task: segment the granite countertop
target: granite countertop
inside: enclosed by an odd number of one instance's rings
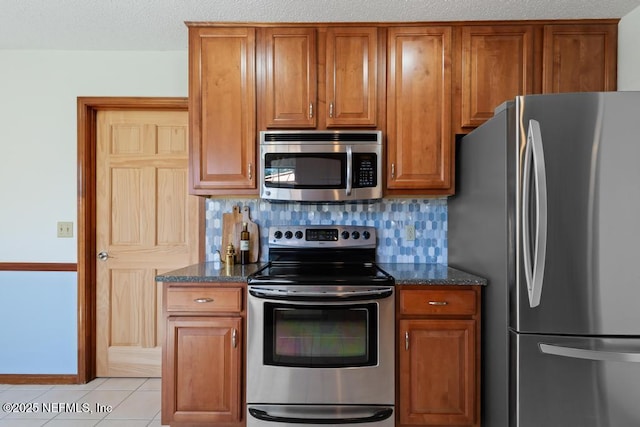
[[[171,271],[155,277],[157,282],[246,282],[249,275],[254,273],[266,265],[266,263],[259,263],[242,265],[236,264],[228,269],[225,264],[218,262],[205,262],[192,265],[176,270]]]
[[[448,266],[444,264],[419,264],[399,263],[395,264],[389,263],[379,263],[379,267],[394,277],[397,285],[404,285],[408,284],[417,285],[479,285],[483,286],[487,284],[486,279]]]
[[[448,266],[443,264],[404,264],[382,263],[378,266],[394,277],[398,285],[408,284],[421,285],[486,285],[485,279]],[[246,282],[248,277],[266,265],[266,263],[260,263],[244,265],[235,265],[227,270],[225,264],[218,262],[203,262],[165,273],[156,277],[156,281],[161,282]]]

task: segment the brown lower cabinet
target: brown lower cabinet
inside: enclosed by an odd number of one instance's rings
[[[397,403],[397,425],[449,426],[480,426],[480,287],[459,285],[441,286],[407,286],[399,286],[397,305]]]
[[[163,283],[163,310],[166,331],[163,352],[162,377],[162,424],[172,426],[209,425],[240,427],[245,425],[244,383],[246,309],[245,302],[246,283]],[[397,369],[396,426],[407,425],[476,427],[480,425],[480,287],[460,285],[439,286],[399,285],[397,293]]]
[[[174,426],[203,425],[239,426],[244,425],[243,397],[244,329],[245,310],[243,305],[245,284],[211,283],[164,283],[165,342],[163,348],[162,379],[162,424]]]

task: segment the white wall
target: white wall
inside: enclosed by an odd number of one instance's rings
[[[22,51],[0,50],[0,262],[77,262],[77,238],[56,238],[56,221],[74,221],[74,233],[77,237],[77,96],[187,96],[188,84],[187,51],[156,52],[116,51]],[[0,374],[75,374],[77,370],[77,276],[75,272],[0,272],[0,324],[4,325],[0,334]]]
[[[115,51],[23,51],[0,50],[0,262],[77,262],[76,239],[60,239],[56,237],[56,221],[73,221],[77,236],[76,208],[77,155],[76,100],[78,96],[187,96],[187,51],[155,52]],[[0,311],[7,313],[12,309],[29,314],[30,322],[17,322],[9,337],[3,336],[1,341],[11,340],[11,352],[5,348],[0,364],[0,373],[74,373],[76,362],[76,307],[75,274],[33,272],[0,274],[0,300],[5,301]],[[640,90],[640,6],[623,18],[619,26],[618,90]],[[40,361],[42,348],[33,346],[33,334],[49,334],[52,329],[40,330],[38,326],[52,323],[65,338],[58,342],[60,350],[43,366]],[[34,293],[49,296],[46,303],[29,310],[28,304],[22,308],[19,301],[30,301]],[[65,297],[55,303],[55,295]]]
[[[154,52],[126,51],[24,51],[0,50],[0,262],[77,262],[76,238],[56,238],[56,221],[74,221],[74,235],[77,235],[77,123],[76,102],[77,96],[187,96],[188,86],[187,51]]]
[[[76,150],[77,140],[76,117],[76,97],[81,96],[187,96],[187,51],[155,52],[123,51],[24,51],[0,50],[0,262],[77,262],[76,239],[56,238],[56,221],[74,221],[74,232],[77,236],[76,206]],[[618,90],[640,90],[640,6],[620,20],[619,39]]]
[[[640,46],[640,6],[622,18],[619,24],[618,63],[618,90],[640,90],[640,49],[637,47]]]

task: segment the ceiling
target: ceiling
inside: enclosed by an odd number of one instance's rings
[[[118,50],[185,50],[187,46],[187,32],[184,21],[283,22],[441,21],[543,19],[620,18],[640,5],[640,0],[1,0],[0,13],[0,49]]]

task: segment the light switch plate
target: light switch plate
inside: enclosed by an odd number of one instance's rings
[[[65,222],[61,221],[57,223],[57,237],[60,238],[69,238],[73,237],[73,222]]]

